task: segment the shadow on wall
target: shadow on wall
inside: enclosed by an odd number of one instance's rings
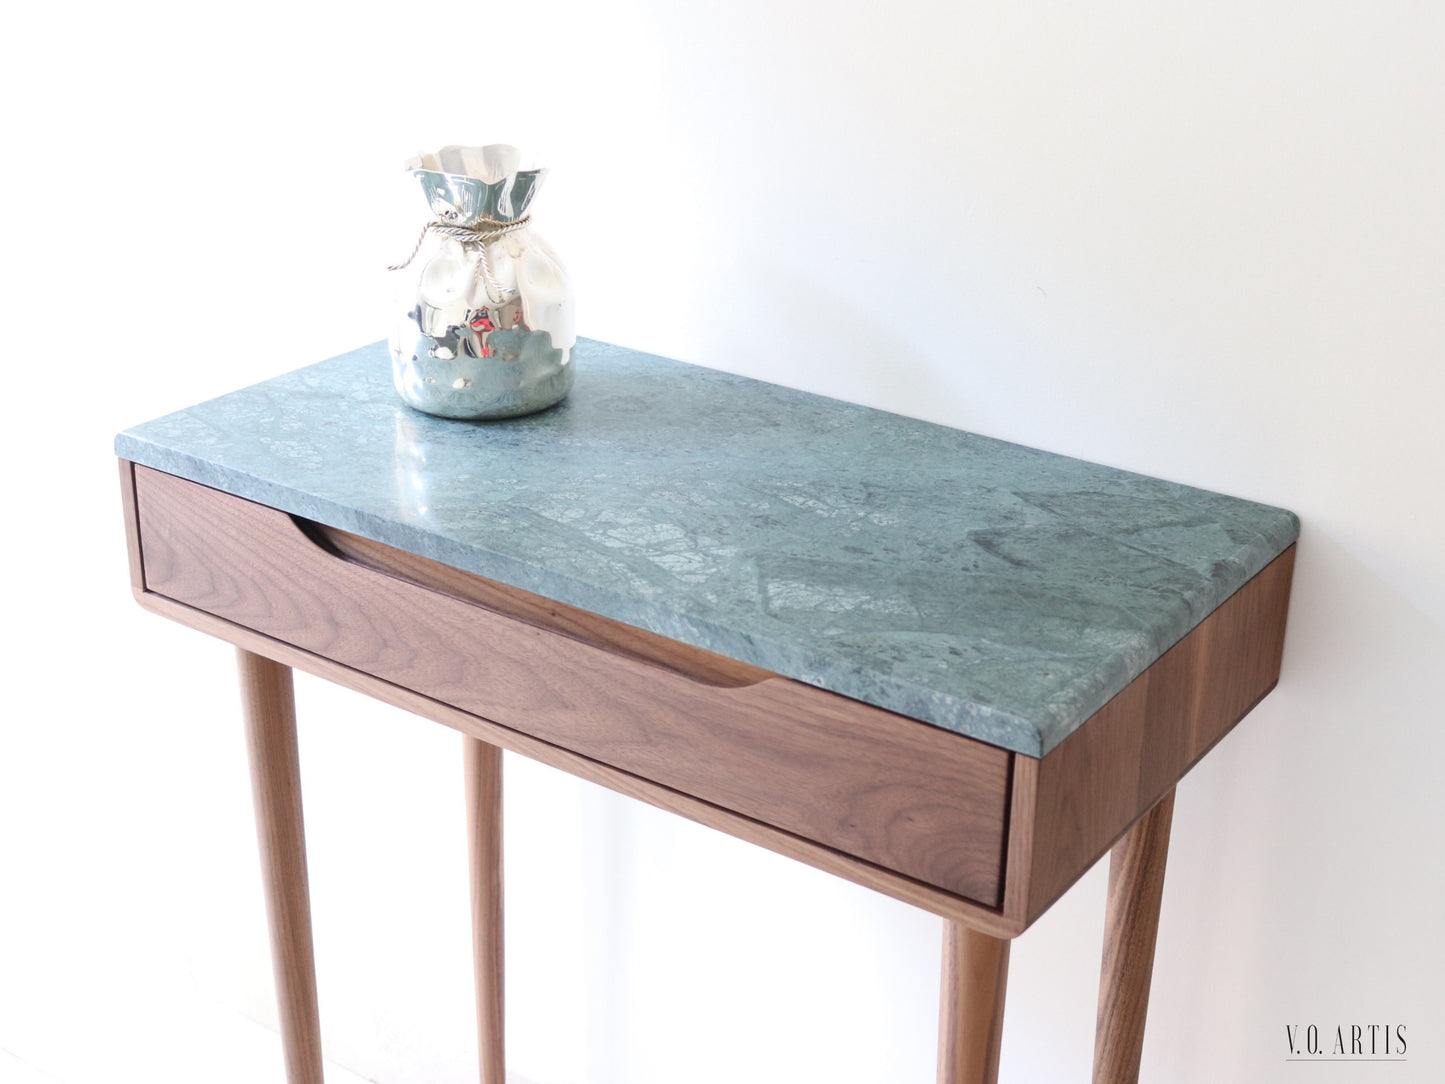
[[[1160,1079],[1257,1079],[1262,1064],[1282,1063],[1284,1024],[1412,1024],[1424,1028],[1421,1008],[1431,1004],[1436,1021],[1445,1015],[1445,997],[1438,982],[1445,960],[1440,939],[1408,935],[1438,925],[1438,900],[1445,891],[1445,865],[1439,861],[1445,818],[1437,772],[1445,757],[1445,731],[1440,718],[1440,680],[1445,667],[1445,630],[1330,536],[1310,528],[1306,517],[1295,577],[1282,676],[1277,690],[1180,785],[1145,1059]],[[1237,993],[1224,1005],[1207,992],[1229,987]],[[1396,1019],[1403,1006],[1413,1018]],[[1431,1057],[1422,1049],[1410,1061]]]

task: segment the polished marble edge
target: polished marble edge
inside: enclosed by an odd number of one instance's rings
[[[793,404],[855,412],[855,416],[912,434],[942,431],[986,445],[988,454],[1036,457],[1097,472],[1112,483],[1156,486],[1257,513],[1261,529],[1232,552],[1218,555],[1210,573],[1129,643],[1107,655],[1099,666],[1058,694],[1034,701],[1027,711],[1012,710],[865,665],[811,643],[781,638],[790,630],[740,627],[741,622],[711,619],[704,605],[690,612],[566,574],[387,515],[371,512],[292,482],[282,482],[184,450],[185,439],[148,438],[147,432],[188,417],[200,422],[200,411],[234,397],[267,395],[312,372],[343,363],[384,364],[385,348],[376,344],[129,430],[116,437],[116,453],[124,458],[588,610],[1030,756],[1047,753],[1297,538],[1298,519],[1286,511],[1058,456],[699,367],[684,370],[695,378]],[[678,366],[685,364],[585,340],[578,346],[583,372],[578,385],[585,395],[587,356],[600,365],[608,356]]]

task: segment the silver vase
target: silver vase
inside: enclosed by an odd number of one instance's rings
[[[395,316],[390,342],[395,387],[405,403],[429,414],[458,419],[496,419],[529,414],[556,404],[571,390],[574,377],[575,313],[570,281],[561,261],[531,227],[529,208],[546,172],[525,164],[516,148],[500,144],[478,147],[450,147],[410,160],[405,167],[418,179],[432,215],[410,260],[392,270],[398,280]]]

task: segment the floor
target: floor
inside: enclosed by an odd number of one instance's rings
[[[79,1044],[25,1051],[29,1061],[12,1051],[0,1048],[0,1084],[153,1084],[203,1080],[208,1084],[285,1084],[278,1035],[236,1013],[218,1008],[196,1009],[170,1033],[166,1050],[147,1060],[132,1044],[118,1049],[108,1044]],[[326,1084],[368,1084],[367,1080],[329,1061],[325,1065]]]
[[[78,1046],[34,1052],[31,1062],[0,1046],[0,1084],[153,1084],[203,1080],[208,1084],[286,1084],[278,1035],[234,1012],[213,1007],[195,1010],[163,1055],[151,1060],[136,1057],[134,1048],[119,1050]],[[326,1084],[377,1084],[328,1060],[324,1066]],[[531,1084],[527,1080],[509,1073],[508,1084]]]

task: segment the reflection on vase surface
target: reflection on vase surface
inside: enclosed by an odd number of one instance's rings
[[[570,278],[555,253],[531,228],[526,211],[546,172],[526,165],[513,147],[497,145],[475,148],[450,147],[407,163],[420,182],[435,220],[429,224],[411,260],[396,272],[398,286],[390,342],[395,387],[406,403],[427,413],[457,419],[497,419],[532,413],[557,403],[572,388],[575,321]]]

